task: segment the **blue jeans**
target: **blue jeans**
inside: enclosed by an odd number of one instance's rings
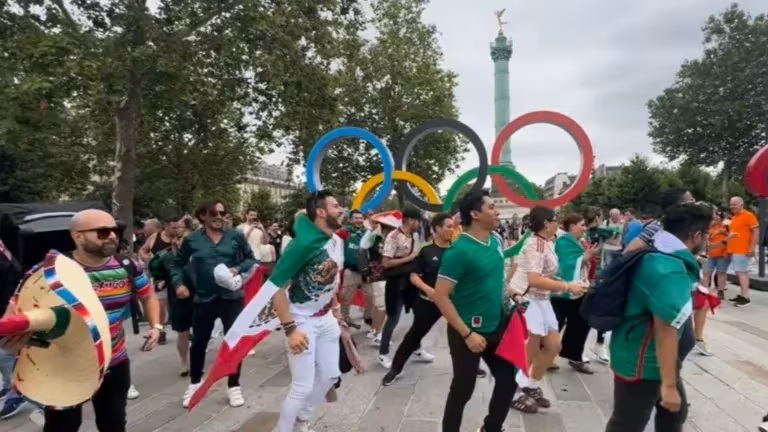
[[[0,375],[2,375],[2,389],[11,389],[11,380],[16,357],[13,353],[0,349]]]

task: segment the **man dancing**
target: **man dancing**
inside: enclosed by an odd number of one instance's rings
[[[505,330],[502,318],[504,295],[504,268],[503,244],[492,232],[497,225],[499,214],[487,191],[470,192],[459,203],[460,217],[466,229],[444,253],[432,299],[450,325],[447,334],[453,369],[453,376],[442,421],[442,432],[460,432],[464,408],[474,391],[479,360],[483,359],[496,379],[488,410],[481,432],[501,432],[516,389],[514,365],[494,354]],[[516,295],[515,302],[521,302],[520,296]]]
[[[339,218],[341,211],[337,201],[330,192],[320,191],[309,195],[306,206],[306,215],[298,215],[294,227],[296,235],[278,261],[268,282],[281,287],[272,299],[274,310],[287,337],[288,359],[292,380],[289,393],[282,406],[276,432],[310,432],[309,422],[314,408],[322,402],[340,376],[339,363],[339,306],[336,299],[340,271],[344,263],[344,243],[334,232],[340,227]]]

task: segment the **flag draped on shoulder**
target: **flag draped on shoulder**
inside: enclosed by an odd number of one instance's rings
[[[300,271],[309,258],[330,241],[331,237],[320,229],[304,215],[299,215],[294,225],[295,236],[281,255],[267,281],[262,284],[264,272],[259,270],[245,285],[244,290],[253,292],[253,284],[262,285],[247,303],[224,338],[211,371],[191,398],[189,406],[190,411],[200,402],[212,385],[220,379],[236,372],[237,368],[249,351],[279,327],[280,323],[273,308],[273,296],[280,289],[287,286],[296,273]]]

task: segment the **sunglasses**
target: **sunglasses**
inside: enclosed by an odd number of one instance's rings
[[[221,211],[213,210],[211,210],[207,213],[211,216],[216,216],[223,217],[227,215],[229,213],[225,210]]]
[[[94,232],[99,240],[105,240],[109,238],[111,234],[118,235],[118,227],[100,227],[96,228],[77,231],[80,233],[85,233]]]

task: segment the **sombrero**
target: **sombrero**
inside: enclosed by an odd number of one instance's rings
[[[50,251],[41,264],[32,269],[22,282],[17,299],[17,313],[0,319],[0,337],[32,332],[30,344],[19,352],[13,375],[14,386],[18,393],[38,404],[58,408],[76,406],[90,399],[99,387],[111,360],[112,345],[107,315],[85,271],[78,263],[56,251]]]
[[[375,222],[389,226],[393,228],[399,228],[402,224],[402,213],[398,210],[394,210],[390,211],[387,211],[375,214],[371,216],[371,220]]]

